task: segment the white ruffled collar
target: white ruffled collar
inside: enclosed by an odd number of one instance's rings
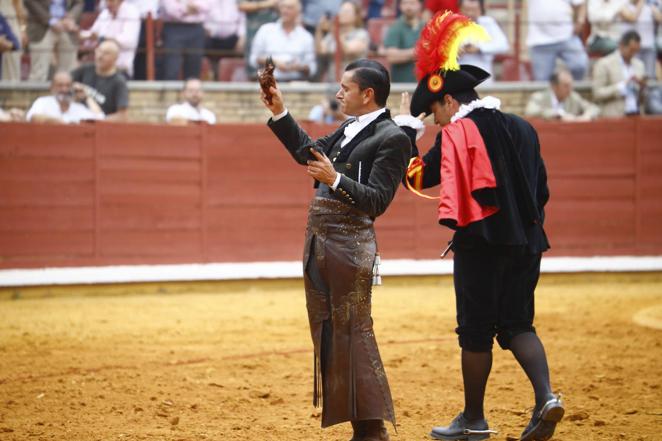
[[[495,109],[499,110],[501,105],[501,101],[499,99],[492,96],[486,96],[486,97],[472,101],[467,104],[462,104],[457,112],[453,115],[451,119],[451,123],[452,123],[464,117],[474,110],[480,108]]]

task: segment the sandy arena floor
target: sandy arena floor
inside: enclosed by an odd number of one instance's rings
[[[0,290],[0,440],[286,440],[347,440],[351,435],[347,424],[321,431],[318,412],[311,406],[312,358],[303,294],[299,282],[287,282],[125,286],[12,291]],[[567,406],[566,417],[558,428],[555,440],[662,440],[662,274],[605,276],[545,276],[538,291],[537,326],[549,355],[554,389],[563,392]],[[458,349],[454,332],[454,304],[450,279],[422,278],[414,279],[389,279],[374,292],[375,329],[394,396],[399,434],[392,434],[393,441],[425,440],[431,426],[449,421],[460,410],[462,399]],[[528,384],[509,352],[497,351],[485,404],[491,426],[499,430],[496,440],[516,440],[528,420],[533,397]]]

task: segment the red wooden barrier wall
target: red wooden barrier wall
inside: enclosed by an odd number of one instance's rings
[[[310,180],[264,125],[233,125],[182,127],[98,123],[93,125],[65,126],[14,124],[0,125],[0,268],[153,263],[219,262],[296,260],[300,259],[307,204],[313,192]],[[662,119],[636,119],[575,124],[537,123],[553,198],[548,206],[547,228],[555,255],[577,255],[662,254]],[[435,258],[450,236],[450,232],[435,223],[436,204],[400,190],[388,212],[377,221],[380,248],[385,258]],[[430,146],[436,131],[430,126],[421,146]],[[306,126],[312,136],[328,132],[328,127]]]

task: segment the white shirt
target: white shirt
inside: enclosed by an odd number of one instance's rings
[[[467,42],[473,44],[481,50],[477,53],[464,53],[458,59],[459,64],[470,64],[479,67],[491,74],[493,70],[493,60],[495,55],[509,52],[509,44],[506,36],[495,19],[493,17],[482,15],[475,21],[486,30],[491,40],[484,42],[473,42],[469,39]],[[491,76],[485,83],[493,82]]]
[[[166,121],[169,122],[173,119],[185,119],[191,121],[203,121],[209,124],[216,124],[216,117],[214,113],[203,107],[193,107],[189,102],[184,102],[182,103],[173,105],[168,108],[166,116]]]
[[[211,37],[226,38],[236,35],[240,37],[245,36],[246,26],[246,21],[245,14],[239,11],[236,0],[216,0],[212,5],[211,10],[207,19],[203,25]]]
[[[276,22],[263,24],[257,32],[252,43],[249,61],[250,65],[257,68],[257,58],[272,56],[274,61],[279,61],[284,63],[295,62],[309,66],[309,75],[315,74],[316,68],[314,41],[312,35],[301,26],[297,26],[288,34],[284,29],[280,19]],[[297,80],[303,78],[301,72],[283,72],[276,68],[274,75],[277,80]]]
[[[624,80],[619,85],[620,91],[625,100],[625,112],[626,114],[638,112],[638,101],[639,87],[629,80],[634,74],[634,72],[632,64],[627,64],[620,54],[619,51],[619,57],[621,62]]]
[[[126,70],[131,77],[133,74],[133,62],[138,44],[141,23],[140,20],[140,12],[133,4],[123,1],[120,5],[116,16],[114,18],[107,8],[100,13],[89,31],[100,37],[114,39],[119,43],[121,51],[117,61],[117,67]]]
[[[103,114],[98,115],[94,113],[85,106],[77,102],[71,102],[67,111],[63,113],[55,96],[51,95],[37,98],[27,113],[26,120],[31,121],[34,116],[45,116],[58,119],[67,124],[73,124],[78,123],[83,120],[94,120],[105,119]]]
[[[589,41],[593,40],[597,36],[611,39],[615,41],[619,40],[623,30],[623,20],[619,13],[629,2],[629,0],[588,0],[587,9],[587,14],[588,20],[591,25],[591,37]]]
[[[583,4],[585,0],[529,0],[528,9],[528,17],[529,23],[527,41],[527,46],[536,46],[557,43],[569,40],[574,35],[573,12],[573,6],[578,6]]]

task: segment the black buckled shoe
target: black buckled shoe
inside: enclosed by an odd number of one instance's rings
[[[529,423],[521,435],[520,441],[547,441],[553,436],[556,426],[563,417],[565,411],[560,396],[551,393],[550,397],[541,408],[534,408],[533,414]]]
[[[453,440],[479,441],[489,438],[491,434],[496,434],[497,432],[489,429],[486,419],[471,420],[467,420],[462,412],[454,418],[449,426],[434,427],[429,435],[434,439],[455,441]]]

